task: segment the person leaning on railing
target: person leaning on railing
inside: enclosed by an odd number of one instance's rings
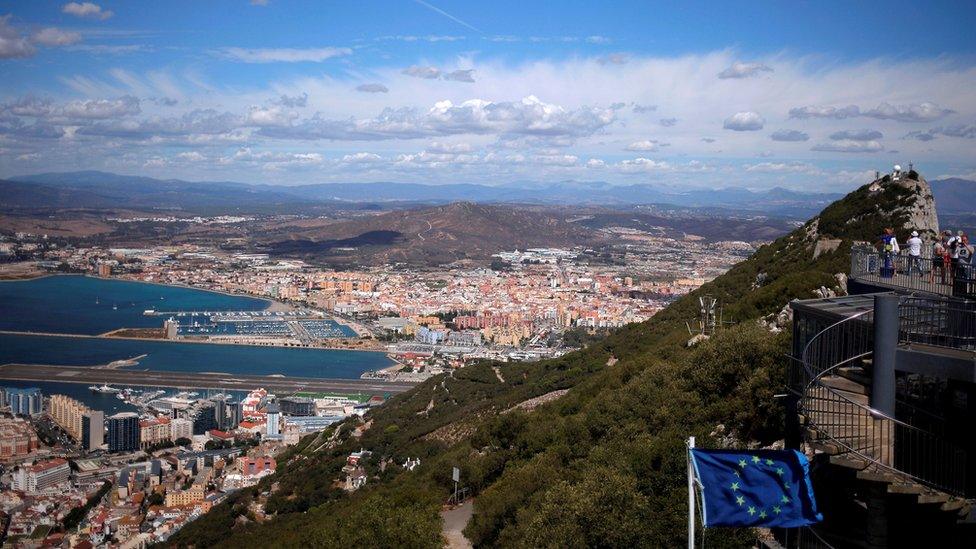
[[[951,258],[943,242],[940,239],[933,244],[932,268],[930,271],[930,284],[934,284],[937,270],[940,275],[940,280],[941,284],[948,284],[947,275],[950,268]]]

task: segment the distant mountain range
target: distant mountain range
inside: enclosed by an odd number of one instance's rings
[[[319,184],[292,186],[254,185],[231,182],[191,182],[173,179],[165,180],[93,171],[23,175],[0,182],[0,208],[80,208],[179,209],[191,212],[234,211],[260,212],[315,208],[347,208],[352,204],[373,204],[391,207],[413,203],[440,204],[461,201],[481,203],[516,203],[550,205],[593,205],[622,206],[640,204],[666,204],[685,207],[716,207],[795,217],[807,217],[843,195],[836,193],[809,193],[776,188],[765,191],[750,191],[742,188],[698,189],[678,192],[647,185],[613,185],[603,182],[560,182],[556,183],[518,182],[503,186],[468,184],[433,185],[387,182]],[[954,178],[931,182],[940,210],[945,212],[970,211],[976,182]]]

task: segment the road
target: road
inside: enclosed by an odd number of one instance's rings
[[[39,381],[83,384],[87,385],[109,383],[113,385],[163,387],[186,389],[204,389],[251,390],[261,387],[283,392],[294,392],[298,391],[352,393],[357,392],[378,393],[399,393],[411,389],[417,383],[353,379],[334,379],[246,375],[237,375],[226,373],[198,373],[163,371],[106,370],[89,367],[42,365],[6,364],[0,366],[0,380]]]

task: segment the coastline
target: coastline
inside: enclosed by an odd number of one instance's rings
[[[374,349],[362,349],[342,347],[306,346],[268,344],[258,345],[234,342],[229,342],[194,340],[179,340],[124,336],[113,336],[108,332],[101,334],[87,334],[65,333],[22,331],[0,330],[0,336],[49,337],[59,337],[83,339],[126,340],[132,341],[153,342],[180,344],[218,345],[229,346],[290,349],[320,351],[351,351],[351,352],[388,354],[386,350]]]

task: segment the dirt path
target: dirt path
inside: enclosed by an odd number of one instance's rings
[[[450,509],[442,510],[441,515],[443,522],[443,528],[442,535],[445,540],[446,547],[450,549],[469,549],[473,547],[471,543],[464,536],[462,532],[473,514],[473,499],[465,502],[460,506]]]

